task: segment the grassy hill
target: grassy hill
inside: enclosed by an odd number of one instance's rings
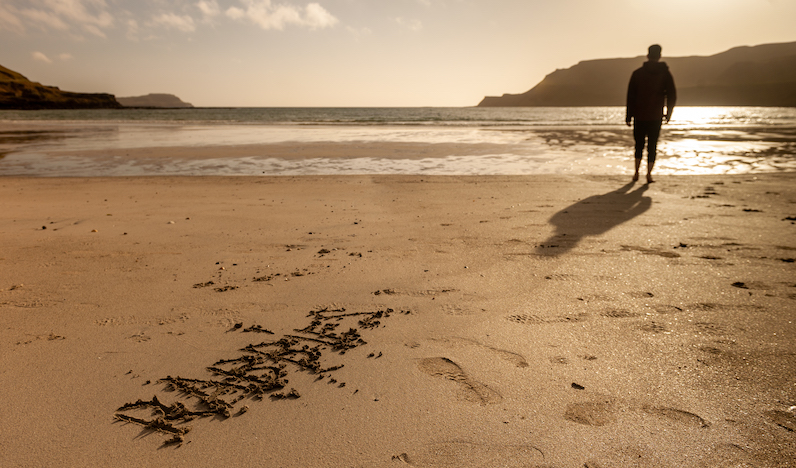
[[[674,57],[663,57],[673,74],[678,93],[677,105],[692,106],[771,106],[796,107],[796,42],[735,48],[712,56]],[[587,60],[567,69],[557,70],[546,76],[544,80],[523,94],[505,94],[500,97],[484,97],[479,107],[546,106],[625,106],[628,81],[633,70],[641,66],[646,57]]]
[[[112,94],[99,94],[77,93],[62,91],[58,87],[46,86],[29,80],[24,76],[0,65],[0,109],[60,109],[83,108],[120,108],[121,106]]]

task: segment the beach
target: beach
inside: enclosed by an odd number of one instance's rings
[[[631,183],[627,172],[617,174],[451,175],[321,175],[242,177],[29,177],[10,174],[0,178],[0,389],[0,454],[2,466],[477,467],[789,467],[796,458],[796,284],[794,280],[796,172],[657,176],[654,184]]]

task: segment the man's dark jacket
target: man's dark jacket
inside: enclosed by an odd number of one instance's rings
[[[642,67],[634,71],[629,82],[627,97],[627,121],[633,118],[637,121],[656,121],[660,122],[664,114],[662,109],[667,105],[670,111],[674,108],[677,97],[673,78],[665,62],[648,62],[644,63]]]

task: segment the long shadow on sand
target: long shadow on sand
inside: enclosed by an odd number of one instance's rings
[[[646,183],[631,192],[631,188],[636,184],[632,182],[616,190],[603,194],[591,196],[565,208],[551,217],[549,222],[555,226],[556,230],[549,238],[537,246],[536,250],[538,254],[549,256],[558,256],[566,253],[575,247],[585,237],[599,235],[646,212],[651,206],[652,202],[651,198],[643,195],[649,187]]]

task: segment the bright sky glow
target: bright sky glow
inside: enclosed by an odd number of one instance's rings
[[[584,59],[643,56],[649,43],[661,43],[665,56],[711,55],[736,46],[796,41],[792,18],[796,18],[796,0],[673,0],[665,2],[632,0],[103,0],[1,0],[0,9],[0,64],[26,75],[29,79],[70,91],[111,93],[123,97],[159,92],[171,93],[198,106],[469,106],[477,104],[483,96],[525,92],[555,69],[569,67]]]

